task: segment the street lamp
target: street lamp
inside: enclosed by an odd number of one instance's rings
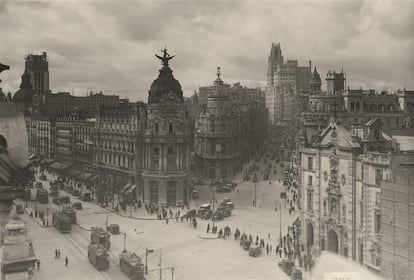
[[[257,187],[256,189],[257,185],[256,187],[257,181],[257,174],[255,173],[253,177],[253,179],[255,190],[254,205],[255,208],[257,205],[257,189],[256,191]]]
[[[124,247],[123,252],[126,252],[126,235],[128,234],[124,233]]]
[[[277,201],[275,201],[276,206],[275,210],[277,211],[277,208],[279,208],[279,220],[280,236],[280,246],[282,246],[282,237],[281,222],[282,218],[281,211],[281,203],[278,199]]]
[[[155,250],[146,248],[146,251],[145,256],[146,256],[145,263],[145,275],[149,274],[148,273],[147,257],[149,253],[153,253],[154,251]]]

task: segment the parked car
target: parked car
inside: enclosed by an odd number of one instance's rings
[[[191,192],[191,197],[194,199],[198,199],[199,198],[199,194],[197,190],[195,189],[194,188]]]
[[[265,181],[269,180],[269,176],[266,172],[266,174],[264,174],[263,179]]]
[[[218,211],[214,212],[214,213],[212,217],[213,222],[214,221],[218,221],[223,220],[224,216],[223,218],[223,213],[221,211]]]
[[[224,219],[225,216],[226,217],[230,217],[231,215],[231,209],[229,209],[229,208],[225,206],[220,206],[222,207],[221,209],[217,209],[217,211],[222,213]]]
[[[201,212],[198,214],[198,217],[202,219],[207,220],[212,218],[212,210],[209,210]]]
[[[118,224],[109,224],[111,225],[107,226],[107,230],[112,234],[119,234],[120,232],[120,228]]]
[[[39,177],[40,180],[44,181],[48,180],[47,179],[45,174],[41,174]]]
[[[230,187],[226,185],[222,186],[220,186],[216,188],[216,191],[219,192],[231,192],[231,187]]]
[[[58,205],[62,205],[62,201],[60,197],[56,197],[52,199],[52,201],[54,204],[60,206]]]
[[[24,214],[24,207],[23,209],[22,205],[18,204],[20,205],[16,205],[16,213],[19,214]]]
[[[185,218],[189,217],[187,218],[192,218],[196,217],[197,213],[196,209],[191,209],[190,211],[189,209],[183,217]]]
[[[62,196],[61,199],[62,203],[67,204],[71,203],[70,202],[70,197],[68,196]]]
[[[211,205],[208,203],[204,204],[203,204],[199,206],[199,208],[198,212],[202,212],[204,211],[211,210]]]
[[[227,179],[223,179],[223,183],[226,183],[224,184],[229,185],[230,184],[232,188],[235,188],[237,185],[238,184],[232,181]]]
[[[261,246],[251,246],[249,249],[249,256],[256,257],[257,257],[262,253],[261,248]]]
[[[82,210],[82,203],[80,202],[74,202],[72,206],[74,209],[78,210]]]

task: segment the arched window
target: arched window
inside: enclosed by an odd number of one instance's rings
[[[356,102],[356,111],[359,112],[360,108],[360,103],[358,102]]]
[[[354,102],[351,102],[351,112],[354,112],[355,108]]]
[[[0,153],[2,152],[6,152],[7,150],[7,142],[4,136],[0,135]]]

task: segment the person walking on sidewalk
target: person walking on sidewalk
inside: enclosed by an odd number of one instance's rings
[[[69,261],[67,255],[65,258],[65,266],[68,266]]]
[[[40,263],[41,265],[39,258],[36,263],[37,265],[37,270],[41,269],[40,268]]]

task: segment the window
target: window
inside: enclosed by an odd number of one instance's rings
[[[160,149],[157,147],[155,147],[154,150],[154,156],[159,156],[160,152]]]
[[[382,193],[378,192],[376,194],[375,206],[378,207],[380,207],[381,203],[381,194]]]
[[[381,216],[379,212],[375,212],[375,233],[380,233],[381,225]]]
[[[313,211],[313,196],[311,191],[308,191],[307,196],[307,201],[308,211]]]
[[[313,177],[310,175],[308,175],[308,186],[312,186],[313,184]]]
[[[361,178],[363,181],[364,177],[364,166],[362,163],[361,168]]]
[[[377,185],[381,185],[382,174],[382,170],[380,169],[376,169],[375,178],[375,184]]]
[[[167,171],[171,171],[174,170],[174,158],[170,157],[168,158],[167,159]]]
[[[337,214],[337,203],[336,199],[332,198],[331,201],[330,213],[334,215]]]
[[[309,170],[313,170],[313,158],[312,157],[308,157],[308,168]]]
[[[172,155],[174,155],[174,148],[171,146],[169,146],[167,152],[167,154],[171,156]]]
[[[215,132],[215,120],[211,120],[211,132]]]
[[[171,120],[169,123],[169,129],[168,131],[171,135],[173,132],[173,123]]]

